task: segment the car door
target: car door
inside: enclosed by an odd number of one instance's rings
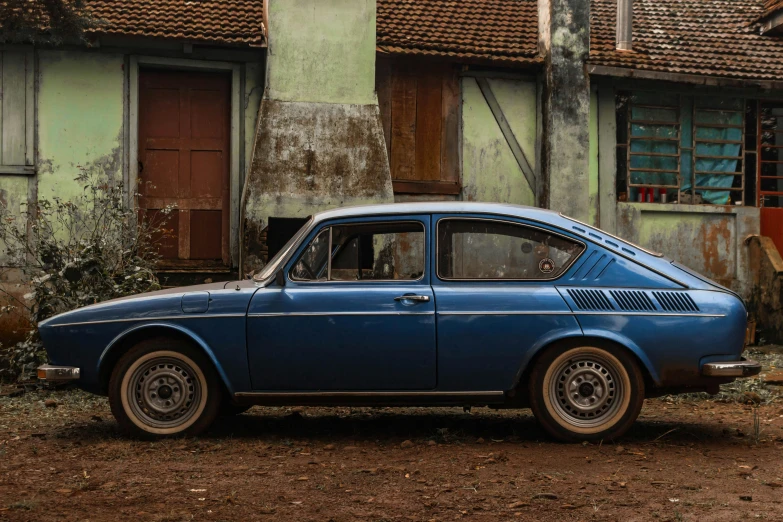
[[[317,225],[284,269],[285,285],[264,288],[254,296],[248,311],[248,355],[253,389],[272,391],[336,391],[429,390],[436,386],[436,351],[434,301],[428,270],[430,253],[430,217],[425,215],[336,220]]]
[[[552,282],[563,275],[584,250],[584,244],[541,226],[516,219],[476,215],[444,215],[433,215],[436,243],[432,262],[433,286],[437,308],[438,352],[438,390],[443,391],[504,391],[513,388],[520,371],[534,348],[558,337],[582,334],[579,325]]]

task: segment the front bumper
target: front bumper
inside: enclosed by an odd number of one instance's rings
[[[704,364],[702,368],[702,375],[710,377],[748,377],[757,375],[761,372],[762,366],[758,362],[751,360],[743,359],[739,361],[721,362],[715,362]]]
[[[47,365],[38,366],[37,371],[37,376],[39,380],[54,382],[64,382],[78,380],[80,377],[80,369],[76,367],[58,366]]]

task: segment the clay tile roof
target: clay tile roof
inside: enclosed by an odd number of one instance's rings
[[[495,63],[522,64],[535,64],[541,61],[538,51],[537,0],[377,0],[377,43],[379,51],[401,55],[435,56],[470,61],[490,60]]]
[[[259,46],[264,44],[263,0],[88,0],[88,9],[100,24],[95,32],[102,34],[164,38],[206,43]]]
[[[633,52],[620,52],[615,50],[616,0],[591,0],[591,41],[590,64],[662,72],[703,75],[750,80],[778,80],[783,78],[783,38],[760,35],[758,21],[770,0],[634,0]]]
[[[774,13],[783,9],[783,0],[765,0],[764,4],[764,8],[762,17],[764,18]]]

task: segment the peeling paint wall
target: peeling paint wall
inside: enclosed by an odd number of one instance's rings
[[[477,83],[475,78],[465,77],[462,81],[462,171],[463,200],[470,201],[499,202],[526,205],[535,205],[535,197]],[[537,162],[536,137],[536,118],[537,88],[535,82],[516,80],[490,79],[489,84],[515,136],[531,166],[535,171]]]
[[[618,203],[617,230],[620,236],[655,251],[660,252],[723,285],[733,289],[747,297],[751,291],[749,250],[744,242],[746,238],[759,233],[759,209],[751,207],[726,207],[705,205]]]
[[[263,265],[269,218],[305,217],[313,213],[337,206],[394,201],[390,173],[377,98],[374,91],[375,65],[375,0],[270,0],[270,37],[267,61],[267,87],[262,102],[252,161],[245,186],[242,221],[242,273],[248,273]]]
[[[74,179],[79,173],[78,166],[104,174],[116,180],[122,180],[122,160],[124,141],[123,130],[124,56],[119,54],[95,54],[80,52],[52,51],[38,51],[37,129],[38,133],[38,151],[37,160],[39,197],[50,198],[57,196],[66,200],[80,193],[82,188]]]

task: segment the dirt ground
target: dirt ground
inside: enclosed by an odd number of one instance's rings
[[[93,521],[266,520],[326,521],[565,520],[783,520],[783,399],[768,391],[752,396],[762,402],[758,408],[741,402],[742,393],[711,400],[693,396],[648,400],[639,420],[627,436],[615,443],[565,445],[548,440],[527,410],[513,411],[401,408],[255,408],[238,417],[221,420],[210,433],[199,438],[143,443],[120,436],[105,399],[73,391],[30,391],[20,397],[0,396],[0,521],[89,520]]]

